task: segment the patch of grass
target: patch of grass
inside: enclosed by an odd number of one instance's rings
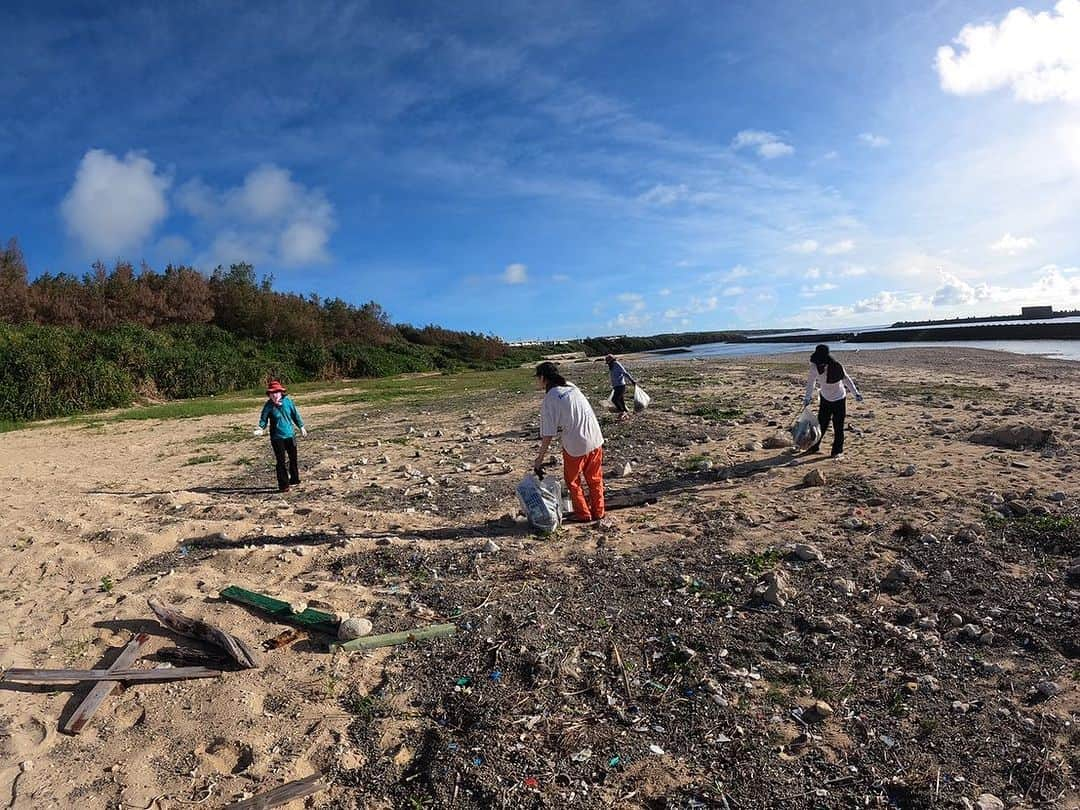
[[[737,559],[743,564],[748,574],[753,576],[757,576],[774,567],[779,562],[782,557],[782,553],[776,549],[768,549],[764,551],[756,554],[740,555]]]
[[[252,438],[252,432],[250,428],[234,426],[225,430],[210,434],[199,441],[199,445],[206,445],[230,443],[246,441]]]
[[[698,416],[715,421],[725,421],[740,418],[743,414],[742,409],[728,405],[720,404],[716,405],[702,406],[690,411],[690,415]]]
[[[89,636],[85,636],[80,638],[70,640],[62,638],[59,645],[64,657],[65,663],[70,666],[79,663],[84,662],[93,642],[93,638]]]
[[[248,457],[243,457],[236,460],[235,463],[238,466],[245,466],[250,467],[255,465],[255,459]]]
[[[878,390],[880,395],[888,395],[902,397],[915,397],[932,401],[939,402],[945,399],[956,399],[974,402],[1000,399],[1003,395],[998,390],[986,386],[945,383],[935,385],[898,383],[883,382]]]
[[[107,593],[111,593],[115,587],[115,583],[110,575],[106,575],[101,578],[99,587],[101,592]]]
[[[827,678],[823,673],[816,671],[810,671],[807,676],[807,681],[811,690],[811,694],[817,699],[828,701],[832,699],[832,691]]]
[[[220,456],[213,454],[205,454],[203,455],[195,456],[184,462],[183,466],[190,466],[215,462],[220,460]]]

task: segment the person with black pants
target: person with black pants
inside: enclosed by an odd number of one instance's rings
[[[613,355],[609,354],[605,356],[605,361],[608,366],[612,389],[612,401],[619,416],[620,421],[629,419],[630,415],[625,400],[625,394],[628,381],[636,386],[636,381],[619,361]]]
[[[820,398],[818,418],[823,438],[831,421],[834,432],[831,451],[831,457],[836,460],[843,459],[844,437],[844,426],[846,415],[846,400],[848,391],[854,394],[857,402],[863,402],[863,397],[841,363],[831,357],[829,347],[823,344],[817,346],[810,358],[810,366],[804,401],[804,407],[811,403],[815,387],[820,388]],[[805,453],[811,454],[820,452],[820,440]]]
[[[279,490],[283,492],[300,483],[297,456],[294,426],[299,427],[302,436],[307,437],[307,430],[293,402],[286,394],[286,389],[279,381],[273,380],[267,388],[268,399],[261,412],[258,428],[254,432],[256,436],[261,436],[269,423],[271,443],[276,462],[276,473]]]

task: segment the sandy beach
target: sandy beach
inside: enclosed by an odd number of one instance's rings
[[[5,433],[0,500],[0,667],[106,668],[136,632],[152,634],[137,668],[159,665],[163,648],[210,649],[159,627],[146,604],[150,596],[233,633],[258,652],[260,667],[210,679],[130,686],[109,696],[81,735],[58,730],[88,688],[0,684],[0,802],[12,808],[218,808],[316,772],[324,773],[328,788],[287,808],[508,807],[972,807],[983,793],[1017,807],[1080,807],[1080,364],[967,349],[914,349],[839,355],[867,397],[849,408],[846,456],[840,463],[771,446],[801,411],[806,357],[632,361],[631,369],[653,398],[653,408],[623,424],[604,414],[606,482],[612,503],[656,502],[612,509],[601,523],[567,526],[548,539],[529,536],[513,492],[535,454],[539,397],[529,371],[404,380],[393,389],[362,383],[294,398],[311,432],[300,444],[301,487],[277,494],[268,442],[251,436],[261,401],[242,413],[173,420],[90,419]],[[267,652],[261,645],[289,626],[216,597],[229,584],[371,620],[375,634],[455,621],[457,636],[363,653],[331,654],[319,633]],[[972,437],[1012,425],[1051,431],[1039,446],[1001,447]],[[607,391],[602,363],[565,366],[598,410]],[[809,472],[823,472],[824,485],[805,484]]]

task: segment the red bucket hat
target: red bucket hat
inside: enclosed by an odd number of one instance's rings
[[[285,388],[278,380],[273,380],[269,385],[266,392],[267,394],[278,393],[287,393]]]

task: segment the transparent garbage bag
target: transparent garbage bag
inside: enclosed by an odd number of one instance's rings
[[[562,497],[562,482],[555,477],[551,476],[540,477],[530,472],[517,486],[517,495],[531,526],[535,531],[545,534],[553,532],[561,525],[563,512]]]
[[[801,451],[807,450],[816,444],[821,440],[822,432],[816,415],[808,405],[796,421],[792,429],[793,443],[796,448]]]
[[[640,412],[645,410],[649,405],[651,401],[651,397],[647,394],[641,386],[635,384],[634,397],[634,408],[635,412]]]

